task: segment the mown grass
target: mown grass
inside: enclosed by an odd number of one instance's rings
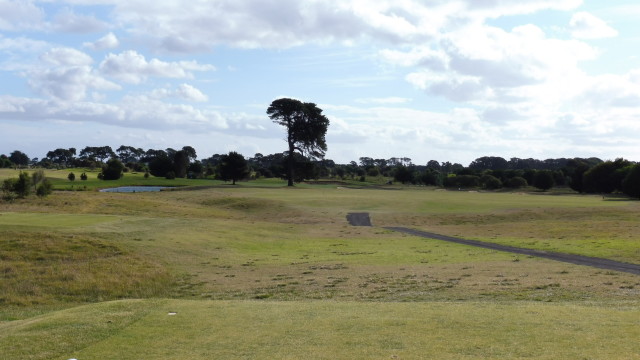
[[[419,350],[435,358],[550,358],[554,350],[571,358],[578,354],[606,359],[610,353],[633,359],[638,353],[606,331],[619,323],[618,339],[636,334],[627,330],[638,325],[637,316],[624,306],[637,309],[640,279],[636,276],[413,237],[385,230],[381,226],[404,226],[525,247],[541,247],[640,263],[640,227],[636,220],[638,201],[604,201],[598,197],[436,191],[430,188],[350,189],[333,185],[308,185],[291,188],[250,183],[239,186],[221,186],[200,190],[126,194],[58,191],[44,199],[30,198],[2,204],[0,218],[0,326],[0,350],[10,349],[25,358],[49,358],[47,350],[27,352],[27,324],[73,313],[74,309],[48,314],[51,310],[110,300],[138,298],[171,299],[147,303],[161,314],[133,316],[142,327],[97,327],[95,340],[74,340],[68,328],[57,322],[40,333],[79,351],[59,353],[59,358],[129,358],[159,358],[264,357],[282,358],[313,354],[313,358],[387,358],[419,358]],[[589,339],[573,348],[547,344],[543,328],[553,328],[556,336]],[[375,227],[349,227],[344,216],[351,211],[370,211]],[[456,326],[461,328],[460,338],[475,346],[440,347]],[[169,307],[190,315],[174,326],[164,320]],[[390,314],[407,321],[397,329],[381,320]],[[303,344],[297,333],[307,333],[319,338],[317,344]],[[157,347],[159,352],[130,350],[134,343],[142,349]],[[596,322],[610,316],[616,319],[600,327]],[[596,349],[595,342],[611,344],[611,349]],[[178,345],[156,345],[156,338]],[[392,328],[400,335],[384,340]],[[106,339],[101,346],[89,346],[99,339]],[[574,309],[585,321],[569,315]],[[486,341],[474,333],[486,331]],[[540,346],[551,346],[550,351],[535,350]],[[88,323],[92,320],[81,316],[75,320]],[[286,311],[295,315],[286,323]],[[528,318],[527,310],[541,315]],[[275,315],[260,318],[257,312]],[[419,318],[435,321],[419,324]],[[206,343],[222,343],[214,349]],[[281,346],[294,348],[285,354]],[[490,328],[505,325],[505,331]],[[335,318],[327,311],[335,307]],[[513,330],[519,322],[523,330]]]
[[[110,358],[149,359],[415,359],[433,358],[444,359],[482,358],[487,359],[632,359],[640,356],[638,319],[640,315],[638,308],[630,305],[599,307],[590,305],[521,303],[509,304],[495,304],[484,302],[375,303],[349,302],[305,302],[197,301],[171,300],[167,301],[120,301],[80,307],[0,326],[0,347],[7,358],[36,359],[106,359]],[[51,336],[54,329],[57,336]]]

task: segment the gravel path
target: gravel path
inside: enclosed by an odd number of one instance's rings
[[[481,241],[471,240],[437,234],[429,232],[401,227],[385,227],[385,229],[405,233],[411,235],[427,238],[451,242],[494,250],[544,258],[559,261],[609,270],[617,271],[640,275],[640,264],[635,264],[615,261],[607,259],[590,257],[578,255],[514,247]],[[347,219],[352,226],[371,226],[370,218],[368,213],[351,213],[347,215]]]

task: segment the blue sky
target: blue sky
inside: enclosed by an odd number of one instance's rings
[[[235,150],[247,156],[285,151],[284,130],[269,121],[265,113],[270,102],[284,96],[316,103],[330,120],[327,157],[343,164],[363,156],[378,158],[409,157],[418,165],[431,160],[459,162],[465,165],[479,156],[535,158],[587,157],[640,159],[637,135],[640,129],[640,29],[636,26],[640,8],[633,1],[545,0],[339,0],[244,0],[166,1],[118,0],[22,1],[0,0],[0,154],[20,150],[36,158],[55,148],[132,145],[143,149],[194,146],[200,158]]]

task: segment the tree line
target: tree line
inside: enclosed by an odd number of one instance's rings
[[[517,188],[532,186],[545,190],[558,186],[568,187],[580,193],[624,193],[633,197],[640,197],[640,164],[620,158],[606,161],[596,158],[559,158],[547,160],[492,157],[488,156],[477,158],[466,167],[458,163],[430,161],[423,165],[416,165],[408,157],[393,157],[386,159],[362,157],[347,164],[337,164],[333,160],[315,158],[293,152],[293,182],[324,178],[365,181],[372,177],[386,177],[405,184],[439,186],[451,188],[479,188],[492,190],[504,188]],[[176,178],[213,178],[232,181],[261,177],[287,179],[289,175],[290,151],[266,155],[259,153],[247,158],[238,153],[218,154],[198,160],[194,147],[185,146],[181,149],[144,149],[123,145],[113,151],[110,146],[87,147],[78,152],[74,148],[50,150],[43,159],[31,159],[25,154],[17,150],[8,155],[0,155],[0,166],[5,167],[34,167],[63,169],[72,167],[99,168],[115,168],[112,175],[104,171],[105,179],[118,178],[124,172],[131,171],[144,172],[157,177]]]
[[[114,151],[108,146],[87,146],[78,153],[75,148],[59,148],[49,151],[43,159],[31,158],[17,149],[8,155],[0,155],[0,167],[14,167],[36,166],[46,168],[88,167],[93,168],[101,167],[100,178],[105,180],[118,179],[127,171],[145,172],[145,176],[173,178],[197,178],[210,177],[235,182],[243,178],[276,177],[287,179],[289,185],[309,179],[329,178],[366,180],[367,177],[386,177],[405,184],[428,185],[456,188],[482,188],[491,190],[534,186],[542,190],[548,190],[555,186],[567,186],[581,193],[606,193],[621,192],[633,197],[640,197],[640,165],[622,158],[611,161],[603,161],[597,158],[562,158],[545,160],[512,158],[508,160],[500,157],[486,156],[475,159],[466,168],[462,164],[432,160],[423,165],[415,165],[408,157],[394,157],[387,159],[359,158],[359,162],[352,161],[348,164],[338,164],[324,157],[327,148],[325,137],[330,122],[315,104],[287,98],[273,100],[266,112],[270,120],[286,129],[287,150],[281,153],[266,155],[258,153],[247,159],[239,153],[217,154],[198,161],[194,147],[186,146],[178,150],[172,148],[143,150],[132,146],[122,145]]]

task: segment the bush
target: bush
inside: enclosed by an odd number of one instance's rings
[[[117,180],[121,178],[124,170],[124,166],[121,161],[115,158],[111,158],[107,163],[102,170],[102,179],[107,180]]]
[[[86,181],[88,178],[87,174],[84,171],[80,176],[81,180]]]
[[[480,181],[482,185],[485,189],[493,190],[502,188],[502,183],[499,179],[494,176],[490,175],[483,175],[480,180]]]
[[[23,198],[27,196],[31,193],[31,180],[29,174],[20,171],[18,178],[12,178],[4,180],[2,187],[3,195],[3,199],[10,201],[16,198]]]
[[[72,172],[71,171],[68,175],[68,180],[71,181],[75,181],[75,174]]]
[[[31,176],[32,178],[32,183],[34,187],[34,190],[38,191],[37,190],[37,185],[45,179],[45,175],[43,170],[38,170],[34,172],[33,172]]]
[[[520,188],[528,186],[527,180],[522,177],[517,176],[507,180],[504,185],[509,188]]]
[[[47,179],[44,179],[41,183],[37,188],[36,193],[37,196],[42,198],[48,196],[52,191],[52,186],[51,182]]]
[[[165,178],[168,179],[172,180],[176,178],[176,176],[175,172],[171,171],[170,171],[166,173]]]
[[[448,187],[469,188],[480,187],[480,177],[473,175],[455,175],[457,176],[448,177],[444,179],[444,187]]]

